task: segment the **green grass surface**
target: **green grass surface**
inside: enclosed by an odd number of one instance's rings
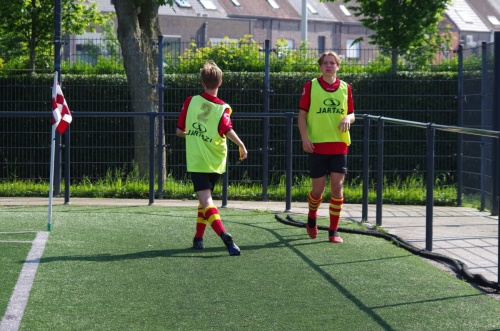
[[[500,328],[500,302],[459,279],[383,239],[358,234],[342,233],[345,243],[335,245],[328,242],[326,232],[321,230],[318,239],[310,240],[304,229],[278,223],[271,212],[219,209],[225,226],[242,250],[241,256],[230,257],[221,241],[209,227],[205,236],[205,251],[195,251],[191,249],[196,209],[181,207],[177,208],[154,206],[128,207],[91,207],[63,205],[54,207],[52,230],[39,266],[20,329],[25,330],[390,330],[492,330]],[[46,231],[47,207],[0,207],[0,232]],[[2,317],[19,271],[31,245],[0,242],[0,276],[2,280],[0,311]],[[354,225],[343,223],[342,227]]]
[[[100,198],[149,198],[149,180],[130,178],[123,180],[119,177],[109,174],[108,178],[95,181],[85,180],[70,185],[71,197]],[[426,185],[423,176],[412,175],[404,180],[397,180],[391,183],[384,181],[383,192],[383,204],[412,205],[426,205]],[[48,197],[49,183],[41,181],[25,180],[0,181],[0,197]],[[231,183],[228,188],[228,200],[242,200],[261,201],[263,190],[261,182],[243,182]],[[179,181],[169,178],[164,182],[163,193],[163,198],[170,199],[190,199],[197,200],[197,196],[193,192],[191,180]],[[435,206],[456,206],[457,193],[455,185],[440,181],[436,181],[433,194]],[[311,188],[311,181],[309,177],[299,176],[294,178],[291,193],[292,201],[306,201]],[[344,186],[344,194],[349,203],[361,203],[363,195],[363,185],[361,179],[357,178],[352,180],[347,180]],[[286,201],[286,186],[285,179],[283,175],[277,184],[267,186],[267,199],[271,201]],[[375,184],[371,183],[369,187],[368,196],[369,203],[376,203],[376,197]],[[222,199],[222,187],[220,182],[214,189],[213,196],[218,199]],[[480,198],[472,196],[469,200],[473,207],[479,206]],[[328,202],[330,195],[324,194],[324,202]],[[159,192],[156,186],[154,191]],[[60,186],[64,188],[64,183]]]

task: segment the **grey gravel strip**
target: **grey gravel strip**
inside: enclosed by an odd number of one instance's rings
[[[33,283],[39,263],[43,253],[49,234],[49,232],[38,232],[22,268],[21,272],[9,302],[5,313],[0,323],[0,331],[14,331],[18,330],[20,325],[29,296]]]

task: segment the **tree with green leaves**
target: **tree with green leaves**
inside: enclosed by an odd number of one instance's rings
[[[453,0],[344,0],[349,10],[353,12],[355,16],[360,18],[361,23],[374,32],[370,37],[369,43],[377,46],[382,50],[383,54],[391,57],[392,73],[397,71],[398,59],[402,56],[408,60],[420,64],[429,63],[450,39],[448,33],[440,33],[438,25],[448,5]],[[336,0],[323,0],[327,2]],[[355,41],[361,42],[361,38]]]
[[[16,62],[15,67],[34,71],[37,67],[44,69],[51,68],[54,59],[52,50],[54,38],[54,1],[40,0],[11,0],[3,2],[0,8],[0,35],[2,39],[0,46],[0,54],[5,62]],[[96,3],[83,0],[62,0],[62,35],[82,34],[87,31],[95,31],[96,27],[104,24],[112,16],[102,14],[97,8]]]

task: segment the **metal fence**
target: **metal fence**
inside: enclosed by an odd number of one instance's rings
[[[199,61],[206,57],[216,60],[225,59],[219,63],[223,70],[237,71],[239,68],[263,70],[265,43],[258,43],[248,38],[243,38],[239,40],[224,40],[216,42],[182,42],[166,37],[162,37],[164,73],[192,72],[199,68]],[[67,36],[61,40],[61,65],[64,72],[81,73],[98,70],[102,73],[124,73],[122,49],[118,40],[114,38],[71,38]],[[310,69],[316,70],[316,60],[319,54],[326,50],[305,47],[291,48],[285,43],[280,43],[271,46],[272,50],[272,70],[306,71]],[[379,60],[381,53],[378,49],[374,48],[355,49],[339,48],[333,49],[342,59],[345,72],[356,71],[356,68],[369,65]],[[20,46],[30,45],[30,40],[11,40],[0,37],[0,44],[13,45],[17,47],[0,47],[0,57],[6,62],[10,62],[9,69],[19,69],[30,60],[25,55],[26,51]],[[36,49],[36,58],[32,59],[34,67],[38,71],[42,71],[46,68],[52,66],[54,59],[54,49],[50,48]],[[232,61],[230,56],[241,54],[242,51],[249,53],[248,62]],[[54,40],[43,40],[42,45],[52,45]],[[155,40],[149,43],[154,47],[159,45],[159,41]],[[412,68],[412,63],[405,63],[406,68]]]
[[[479,66],[459,66],[458,81],[430,81],[424,77],[414,83],[432,86],[426,94],[417,94],[402,88],[403,82],[398,76],[379,77],[370,82],[378,87],[371,93],[358,93],[360,87],[353,85],[356,113],[390,117],[406,112],[404,120],[432,123],[437,115],[444,119],[441,125],[454,125],[491,130],[496,128],[493,113],[493,44],[484,44],[478,48],[457,50],[458,61],[475,57],[481,58]],[[116,75],[116,86],[103,86],[98,78],[88,81],[88,86],[74,86],[63,83],[64,91],[75,119],[67,135],[71,148],[66,153],[63,140],[58,146],[63,147],[63,160],[68,153],[67,172],[80,175],[71,177],[71,182],[94,181],[113,178],[133,176],[137,162],[134,158],[134,149],[147,149],[151,146],[137,146],[133,141],[133,118],[140,114],[132,113],[124,76]],[[291,135],[293,150],[292,164],[287,164],[287,142],[283,133],[287,130],[287,113],[296,112],[300,95],[292,76],[288,81],[277,81],[265,74],[261,89],[244,89],[245,73],[241,73],[241,81],[237,87],[224,85],[219,92],[222,99],[228,101],[235,110],[235,128],[250,150],[249,160],[242,164],[236,164],[236,152],[232,151],[229,158],[229,183],[262,183],[266,185],[282,185],[286,167],[292,168],[294,179],[307,174],[306,157],[300,150],[300,139],[296,125],[292,127]],[[50,82],[33,84],[28,81],[33,78],[27,75],[24,82],[17,80],[2,87],[0,102],[0,151],[1,163],[0,180],[6,181],[20,179],[48,181],[49,171],[50,133]],[[494,141],[487,137],[468,137],[447,132],[439,132],[436,137],[435,169],[436,179],[458,184],[459,202],[461,193],[483,196],[484,208],[492,208],[495,194],[493,184]],[[385,176],[399,177],[409,174],[425,175],[427,164],[426,138],[417,133],[418,129],[386,123],[386,130],[391,133],[383,142],[388,146],[397,146],[396,152],[385,156],[386,162],[392,165],[383,171]],[[176,118],[185,97],[199,91],[179,86],[174,88],[160,84],[156,87],[163,92],[163,126],[165,134],[166,173],[174,179],[182,181],[185,174],[184,142],[175,136]],[[362,149],[363,133],[359,122],[352,126],[353,143],[350,149],[348,181],[361,180],[364,157]],[[432,108],[420,109],[407,107],[410,101],[413,105],[431,96],[435,101]],[[71,47],[65,47],[62,59],[84,59],[81,52],[73,55]],[[268,45],[262,45],[262,56],[275,53]],[[262,116],[240,115],[256,109]],[[378,155],[369,154],[370,164],[376,164]],[[349,67],[347,63],[339,74],[340,78]],[[101,100],[99,104],[91,102],[97,95]],[[371,139],[371,149],[375,150],[377,142]],[[252,103],[240,103],[242,99],[252,99]],[[269,198],[265,192],[256,199]],[[268,72],[271,68],[267,65],[262,70]],[[252,155],[261,155],[253,160]]]
[[[483,42],[480,46],[466,49],[460,46],[458,51],[459,69],[457,99],[458,103],[457,114],[457,125],[469,128],[488,130],[499,130],[494,111],[495,61],[495,43],[489,43]],[[494,197],[494,186],[495,178],[493,169],[495,145],[498,140],[485,136],[466,136],[458,135],[458,170],[460,175],[458,178],[459,192],[465,195],[480,196],[480,210],[498,210],[498,203]],[[481,69],[476,66],[468,66],[463,59],[469,59],[468,64],[473,63],[470,59],[475,59]]]

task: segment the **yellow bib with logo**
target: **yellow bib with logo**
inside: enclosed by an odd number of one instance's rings
[[[348,147],[351,143],[349,131],[343,132],[337,129],[343,117],[347,115],[348,107],[348,90],[347,83],[340,81],[340,87],[334,92],[329,92],[324,90],[317,79],[312,79],[311,84],[310,106],[307,117],[307,131],[309,139],[314,143],[333,142],[345,142]]]
[[[221,174],[225,172],[226,168],[227,149],[226,138],[221,136],[218,131],[218,127],[225,110],[230,106],[226,104],[221,105],[209,101],[199,95],[192,98],[187,111],[186,120],[186,150],[187,172],[216,173]]]

